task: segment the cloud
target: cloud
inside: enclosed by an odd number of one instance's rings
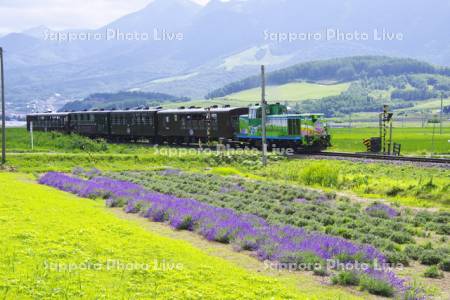
[[[19,32],[29,28],[44,25],[53,29],[57,30],[70,28],[75,29],[92,29],[100,27],[118,18],[143,8],[151,2],[151,0],[79,0],[75,1],[71,0],[0,0],[0,35],[10,32]],[[206,4],[209,0],[191,0],[201,4]]]

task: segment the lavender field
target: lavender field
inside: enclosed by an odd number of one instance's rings
[[[77,168],[73,175],[54,172],[47,173],[40,178],[40,183],[87,198],[103,199],[108,207],[122,207],[127,213],[137,214],[154,222],[163,222],[175,229],[192,231],[212,242],[230,244],[237,251],[242,251],[256,257],[271,267],[298,272],[309,272],[329,280],[330,284],[354,286],[376,295],[412,299],[424,297],[428,292],[425,287],[420,287],[410,278],[399,276],[396,268],[419,264],[437,267],[439,275],[448,272],[450,252],[447,243],[449,213],[414,211],[377,202],[361,205],[331,193],[322,193],[311,190],[286,186],[261,186],[258,182],[231,178],[214,177],[198,174],[188,174],[178,170],[171,170],[151,172],[129,172],[101,174],[98,170],[86,171]],[[438,239],[436,245],[415,243],[418,238],[431,241]],[[427,226],[420,224],[425,219]]]

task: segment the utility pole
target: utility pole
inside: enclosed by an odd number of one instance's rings
[[[440,135],[444,134],[443,133],[443,100],[444,94],[442,91],[441,95],[441,99],[440,116]]]
[[[352,131],[352,113],[350,113],[349,116],[349,130],[351,134]]]
[[[435,133],[436,123],[437,122],[433,121],[433,125],[432,140],[432,152],[431,156],[434,156],[435,150]]]
[[[262,141],[262,162],[263,166],[267,166],[267,142],[266,121],[266,94],[265,87],[266,89],[265,71],[265,67],[263,64],[261,67],[261,86],[262,90],[261,105],[261,119]]]
[[[0,46],[0,61],[1,73],[0,71],[1,79],[1,97],[2,117],[2,156],[1,163],[4,164],[6,163],[6,114],[5,110],[4,83],[4,75],[3,54],[3,50]]]
[[[34,122],[30,121],[30,135],[31,149],[33,152],[34,148],[34,138],[33,127],[33,123]]]

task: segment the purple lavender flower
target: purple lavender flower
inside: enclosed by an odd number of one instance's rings
[[[366,207],[366,212],[370,215],[375,217],[394,218],[400,215],[398,211],[391,207],[385,204],[379,203],[375,203],[367,208]]]
[[[72,174],[76,175],[78,176],[83,174],[84,173],[84,169],[80,167],[77,167],[72,170]]]
[[[302,204],[306,204],[310,202],[306,199],[304,198],[297,198],[299,199],[295,199],[294,202]]]
[[[161,171],[158,173],[164,176],[168,176],[175,175],[177,176],[181,174],[182,172],[181,170],[175,169],[168,169]]]
[[[406,284],[406,280],[401,279],[396,276],[392,271],[369,268],[363,272],[363,275],[367,276],[373,279],[387,283],[394,288],[397,292],[404,293],[408,290],[408,288]]]
[[[141,213],[145,217],[157,222],[167,222],[176,229],[195,231],[209,240],[225,243],[232,243],[236,249],[256,251],[257,256],[262,260],[295,262],[298,253],[308,253],[322,259],[333,259],[344,257],[351,262],[361,260],[366,261],[377,261],[382,264],[386,262],[385,256],[377,249],[369,245],[362,245],[342,238],[314,232],[308,232],[304,229],[292,226],[282,226],[269,224],[266,220],[252,214],[239,214],[232,209],[215,207],[192,199],[179,198],[171,195],[162,194],[149,191],[138,185],[130,182],[115,180],[104,177],[98,177],[85,180],[58,173],[50,172],[40,178],[40,183],[73,193],[83,197],[96,198],[104,198],[109,206],[123,204],[126,212],[131,213]],[[364,275],[387,282],[400,291],[404,290],[404,281],[397,278],[393,272],[371,270]],[[385,205],[375,205],[367,210],[383,210],[390,216],[398,214],[395,210]]]
[[[243,192],[246,191],[245,187],[244,187],[238,183],[239,184],[232,184],[226,185],[221,187],[220,192],[221,193],[239,192]]]

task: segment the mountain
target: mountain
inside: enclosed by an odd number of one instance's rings
[[[46,37],[45,36],[46,32],[53,32],[51,29],[43,25],[39,25],[41,26],[34,27],[23,31],[22,34],[33,37],[38,39],[42,39]]]
[[[419,0],[379,1],[363,0],[233,0],[225,2],[213,0],[203,7],[187,0],[155,0],[143,9],[94,30],[68,30],[56,33],[62,35],[71,33],[102,36],[101,40],[50,41],[39,37],[41,30],[47,30],[45,26],[18,33],[14,33],[0,38],[0,46],[5,47],[5,57],[7,96],[14,104],[13,110],[26,112],[29,101],[43,101],[57,92],[68,99],[81,99],[93,93],[135,90],[172,94],[177,96],[200,97],[227,84],[255,74],[263,63],[273,70],[312,60],[361,55],[384,55],[422,59],[432,64],[450,65],[450,35],[448,31],[447,21],[450,17],[450,2],[437,0],[423,1]],[[129,33],[137,38],[128,41],[119,34]],[[289,41],[283,40],[283,34],[290,35],[293,40]],[[120,33],[107,40],[107,33]],[[182,39],[173,39],[178,34],[182,34]]]

